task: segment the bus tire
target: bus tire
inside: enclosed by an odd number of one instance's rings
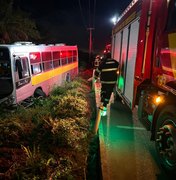
[[[35,98],[42,97],[46,97],[45,91],[44,93],[43,90],[39,88],[35,90],[34,95]]]
[[[176,107],[169,105],[165,107],[163,111],[159,114],[156,125],[155,138],[155,143],[157,155],[162,166],[170,175],[174,175],[176,171]]]

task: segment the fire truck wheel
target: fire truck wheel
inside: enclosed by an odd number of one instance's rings
[[[171,175],[175,173],[176,171],[176,116],[175,111],[176,113],[176,108],[172,106],[167,106],[160,114],[157,121],[155,138],[155,142],[157,154],[161,163],[161,164]]]
[[[40,88],[36,89],[34,93],[34,97],[38,98],[39,97],[46,97],[46,94],[41,90],[43,89],[38,89]]]

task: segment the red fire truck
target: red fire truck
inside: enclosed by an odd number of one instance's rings
[[[138,118],[147,128],[151,133],[151,140],[155,141],[157,153],[162,165],[170,172],[176,172],[176,0],[133,0],[120,17],[118,21],[114,26],[112,32],[112,57],[120,62],[120,72],[118,80],[117,93],[132,110],[136,107],[138,108]]]

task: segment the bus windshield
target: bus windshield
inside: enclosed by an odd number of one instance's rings
[[[12,78],[11,67],[11,63],[10,59],[9,50],[7,48],[1,47],[0,50],[0,88],[1,86],[0,91],[0,99],[5,97],[11,94],[13,90]]]
[[[0,78],[7,77],[11,78],[11,65],[10,60],[9,53],[8,49],[4,48],[0,48]]]

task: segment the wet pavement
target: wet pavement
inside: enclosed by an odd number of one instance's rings
[[[112,96],[110,105],[107,109],[107,116],[101,117],[99,128],[98,132],[100,141],[100,155],[102,174],[104,180],[165,180],[169,180],[169,178],[166,174],[161,168],[158,162],[156,155],[155,146],[154,142],[150,141],[150,132],[148,132],[138,120],[137,115],[137,111],[135,108],[132,112],[127,106],[123,104],[119,101],[114,101]],[[100,103],[100,83],[95,83],[95,89],[97,108]]]

